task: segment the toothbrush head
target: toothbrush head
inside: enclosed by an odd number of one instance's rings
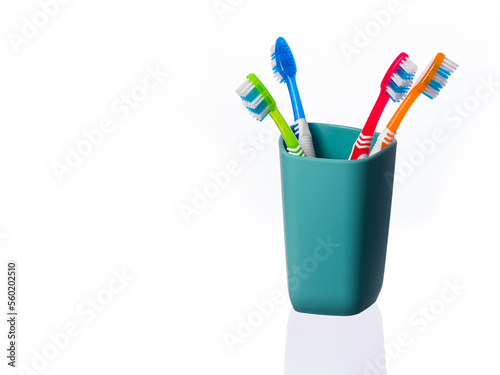
[[[431,99],[436,98],[439,94],[440,90],[445,86],[450,75],[457,69],[458,65],[445,57],[444,53],[438,53],[433,61],[427,67],[419,78],[416,87],[419,93],[422,93]]]
[[[285,81],[288,78],[295,76],[297,69],[294,57],[290,48],[287,43],[283,37],[279,37],[276,41],[271,47],[271,64],[274,75],[278,82],[281,83]]]
[[[241,97],[244,106],[248,109],[250,113],[256,120],[261,121],[272,111],[276,110],[276,104],[271,95],[259,79],[251,72],[246,78],[242,85],[241,85],[236,89],[236,93]]]
[[[394,102],[398,102],[404,99],[413,83],[414,76],[417,70],[417,66],[410,60],[408,55],[403,52],[396,58],[388,70],[381,83],[381,87]]]

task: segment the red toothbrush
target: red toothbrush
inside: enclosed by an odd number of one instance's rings
[[[384,109],[390,98],[396,103],[404,99],[413,83],[413,79],[418,67],[410,60],[408,55],[403,52],[395,59],[385,75],[381,83],[381,90],[376,102],[367,120],[354,145],[350,155],[349,160],[355,160],[364,158],[369,155],[374,133],[379,120]]]

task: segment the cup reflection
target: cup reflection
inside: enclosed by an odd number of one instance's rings
[[[289,315],[287,333],[285,361],[285,375],[320,375],[324,374],[333,375],[386,375],[385,351],[382,318],[379,306],[375,304],[358,315],[345,317],[307,314],[295,312],[292,308]]]

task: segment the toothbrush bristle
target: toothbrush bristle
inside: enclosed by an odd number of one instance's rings
[[[280,73],[280,71],[277,66],[276,55],[275,50],[276,44],[273,44],[271,47],[271,67],[274,74],[275,79],[280,83],[284,82],[284,78]]]
[[[236,90],[236,93],[241,97],[243,104],[248,110],[254,119],[261,121],[269,114],[271,109],[270,105],[274,105],[274,101],[267,90],[258,79],[258,78],[251,74],[245,80]]]
[[[431,99],[434,99],[438,96],[441,89],[445,87],[448,79],[454,71],[458,68],[458,64],[457,64],[445,57],[443,61],[439,67],[435,75],[429,84],[422,93]]]
[[[281,83],[285,81],[285,79],[290,77],[295,76],[297,70],[295,61],[291,50],[284,38],[280,37],[276,41],[276,43],[271,46],[271,66],[275,77],[278,82]]]
[[[398,102],[404,99],[409,91],[410,87],[412,86],[414,77],[417,70],[417,67],[407,56],[395,69],[387,85],[386,90],[387,93],[394,102]]]

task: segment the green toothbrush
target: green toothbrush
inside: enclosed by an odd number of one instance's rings
[[[249,111],[252,116],[259,121],[261,121],[269,114],[277,125],[282,135],[287,147],[288,152],[291,154],[301,156],[306,156],[295,136],[285,120],[279,111],[273,98],[269,92],[255,74],[251,73],[246,78],[242,85],[235,92],[241,97],[243,104]]]

